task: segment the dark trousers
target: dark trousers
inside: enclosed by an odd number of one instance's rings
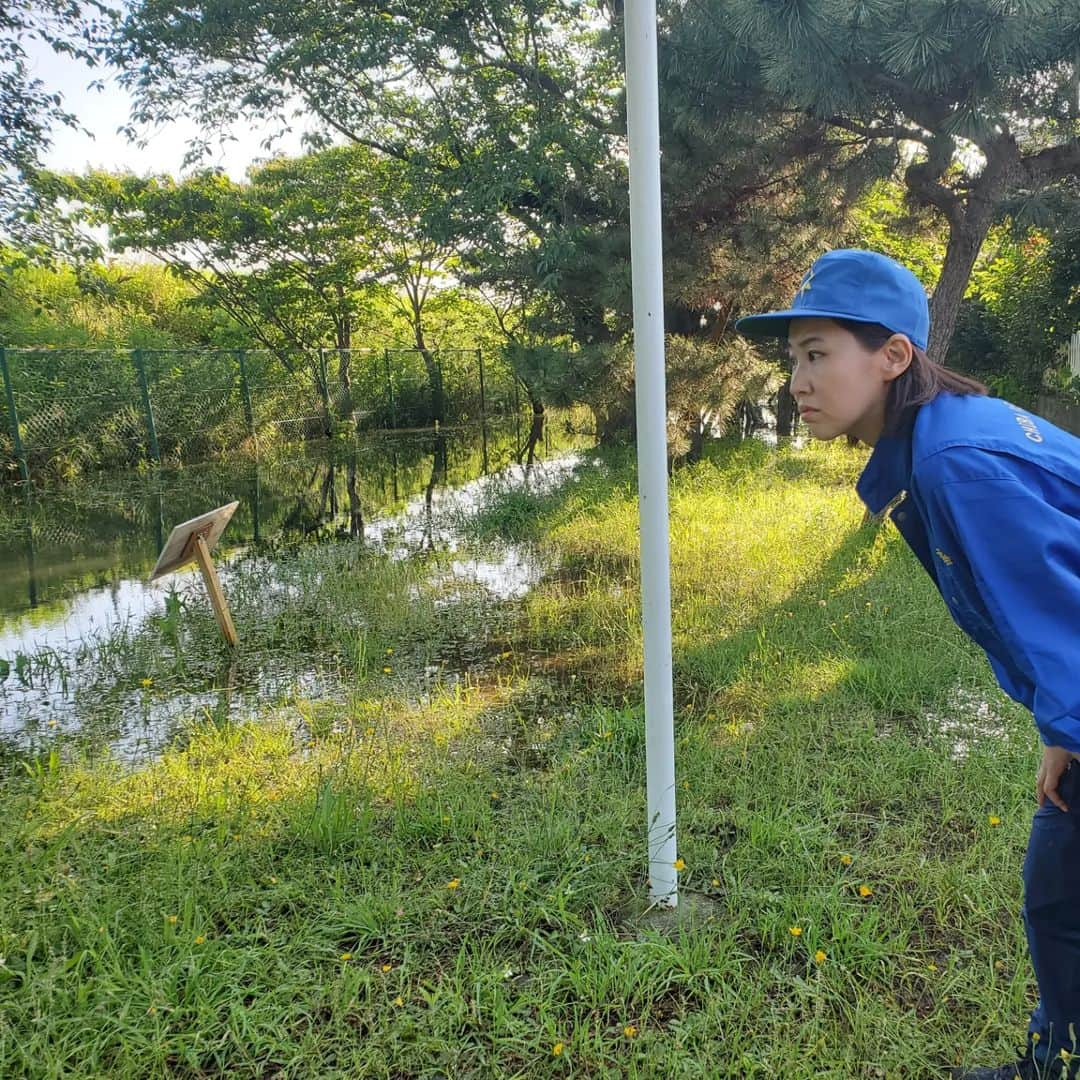
[[[1080,1059],[1080,762],[1073,762],[1058,785],[1070,813],[1063,813],[1049,801],[1035,813],[1023,870],[1025,897],[1023,913],[1030,953],[1041,998],[1032,1014],[1029,1029],[1037,1059],[1044,1062],[1060,1061],[1062,1049]]]

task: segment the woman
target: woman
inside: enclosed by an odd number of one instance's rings
[[[1041,999],[1030,1019],[1027,1047],[1020,1060],[1004,1066],[953,1071],[956,1080],[1006,1080],[1080,1075],[1080,763],[1080,646],[1080,441],[1040,418],[986,394],[984,386],[936,364],[925,355],[930,319],[925,291],[912,273],[887,257],[868,251],[837,250],[820,257],[804,278],[790,309],[740,319],[735,328],[748,337],[786,337],[794,365],[790,387],[805,425],[817,439],[849,435],[875,448],[856,488],[872,513],[887,512],[937,585],[957,624],[984,649],[1002,689],[1032,712],[1045,748],[1036,781],[1038,803],[1024,866],[1024,920]]]

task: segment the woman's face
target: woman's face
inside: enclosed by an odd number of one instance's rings
[[[842,435],[851,435],[870,445],[876,443],[884,425],[884,412],[889,383],[905,370],[911,362],[911,342],[903,335],[894,335],[877,351],[868,350],[847,330],[828,318],[807,317],[791,319],[788,332],[789,350],[794,364],[790,387],[804,423],[816,439],[830,440]]]

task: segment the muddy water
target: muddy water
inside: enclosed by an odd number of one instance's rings
[[[9,502],[0,508],[0,744],[22,750],[39,748],[58,738],[100,731],[100,746],[129,759],[154,752],[178,720],[201,712],[239,717],[283,696],[332,697],[343,693],[339,674],[310,657],[270,657],[237,693],[226,659],[218,676],[170,695],[119,689],[97,708],[93,699],[101,680],[89,657],[108,656],[110,642],[130,640],[150,620],[160,620],[177,598],[202,587],[192,567],[153,584],[146,579],[173,525],[235,498],[240,504],[215,554],[227,593],[232,573],[257,568],[272,586],[278,554],[302,544],[355,543],[402,560],[435,551],[450,553],[433,573],[473,584],[495,604],[525,595],[545,570],[534,550],[514,545],[478,550],[466,544],[462,526],[492,490],[527,485],[533,490],[556,486],[568,476],[589,440],[557,432],[533,448],[533,466],[514,432],[460,430],[385,437],[349,446],[321,446],[275,459],[115,477]]]

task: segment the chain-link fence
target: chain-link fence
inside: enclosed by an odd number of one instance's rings
[[[33,478],[69,478],[99,469],[129,467],[141,462],[192,463],[263,441],[304,441],[346,430],[404,429],[514,415],[522,407],[518,383],[502,356],[489,357],[479,349],[328,349],[285,351],[258,349],[58,349],[0,348],[3,396],[0,400],[0,485]]]

